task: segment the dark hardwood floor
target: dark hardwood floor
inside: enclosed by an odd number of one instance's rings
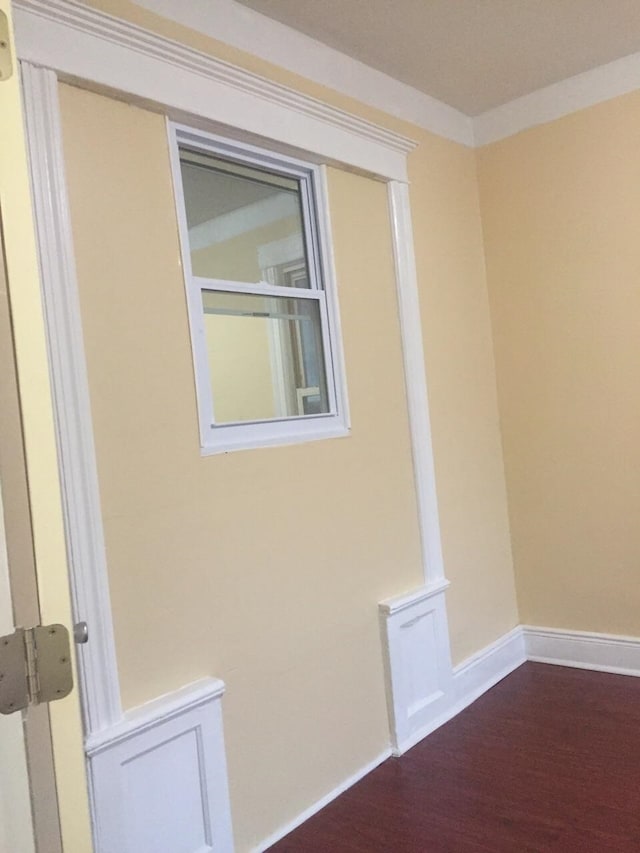
[[[547,851],[586,853],[640,853],[640,678],[526,663],[446,725],[397,760],[391,758],[270,850],[279,853],[410,853],[476,853],[541,853]]]

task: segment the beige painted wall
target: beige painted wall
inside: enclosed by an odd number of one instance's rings
[[[201,458],[199,448],[190,345],[164,122],[159,116],[63,85],[61,95],[68,176],[91,391],[119,665],[125,708],[211,673],[226,681],[225,724],[236,832],[240,851],[267,835],[386,748],[388,737],[377,601],[421,584],[421,564],[385,185],[331,169],[329,180],[352,419],[350,438]],[[150,243],[141,243],[139,234],[153,234]]]
[[[446,595],[453,660],[456,664],[518,625],[498,414],[491,328],[485,276],[484,255],[474,152],[425,133],[415,134],[421,146],[408,157],[424,343],[445,571],[451,585]]]
[[[640,217],[640,92],[635,92],[484,148],[479,155],[480,177],[516,575],[522,621],[533,624],[634,635],[640,634],[640,486],[640,363],[638,346],[640,327],[640,241],[637,234]]]
[[[128,0],[84,0],[86,4],[98,8],[255,72],[406,135],[419,143],[408,159],[427,370],[445,569],[452,585],[446,595],[454,664],[459,662],[518,624],[501,445],[497,411],[496,387],[477,184],[475,151],[442,139],[337,92],[142,9]]]
[[[350,438],[201,459],[199,452],[191,357],[163,120],[160,116],[63,86],[61,90],[66,150],[91,385],[119,664],[127,708],[207,673],[226,680],[225,717],[235,824],[240,851],[267,835],[376,756],[388,742],[376,602],[419,586],[422,578],[385,186],[330,169],[330,197],[353,430]],[[92,4],[275,79],[413,137],[419,147],[408,156],[445,567],[449,579],[448,606],[454,662],[461,661],[517,624],[474,153],[146,12],[124,0],[95,0]],[[151,248],[140,243],[139,234],[153,234]]]

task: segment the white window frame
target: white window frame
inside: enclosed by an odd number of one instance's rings
[[[345,436],[349,434],[350,426],[334,264],[330,240],[326,168],[238,141],[233,140],[168,121],[169,144],[191,338],[202,455]],[[314,300],[319,306],[329,413],[284,417],[266,420],[216,424],[202,303],[202,290],[233,292]],[[307,251],[309,288],[282,287],[264,282],[253,284],[193,276],[179,150],[181,146],[204,153],[263,168],[299,181],[305,244]]]

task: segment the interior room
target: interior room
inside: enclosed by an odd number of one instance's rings
[[[0,451],[4,531],[0,540],[0,585],[12,606],[0,611],[2,635],[40,623],[69,631],[69,694],[51,703],[25,687],[22,728],[0,689],[0,746],[15,758],[0,790],[6,849],[26,853],[197,853],[205,851],[389,851],[638,850],[639,741],[635,737],[640,668],[640,358],[640,241],[640,16],[634,0],[541,2],[333,0],[0,0],[0,104],[8,131],[0,163],[4,274],[0,320],[8,384],[0,384],[6,419]]]

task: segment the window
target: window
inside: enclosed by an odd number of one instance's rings
[[[323,185],[319,167],[180,127],[172,127],[174,173],[194,359],[202,447],[205,453],[344,435],[348,428],[336,302],[322,219]]]

